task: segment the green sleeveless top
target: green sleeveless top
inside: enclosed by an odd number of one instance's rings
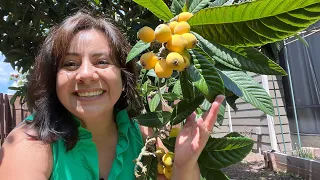
[[[92,140],[92,134],[80,125],[80,121],[74,117],[78,123],[79,139],[75,147],[67,153],[63,140],[61,139],[52,144],[53,166],[52,172],[50,180],[99,180],[99,174],[98,155],[96,147]],[[122,180],[128,180],[135,179],[134,172],[134,164],[133,160],[137,158],[143,146],[142,136],[137,123],[130,120],[126,111],[127,110],[120,110],[116,116],[116,122],[118,129],[118,140],[116,148],[116,155],[109,174],[108,180],[113,180],[117,179]],[[29,115],[25,120],[33,120],[33,115]]]

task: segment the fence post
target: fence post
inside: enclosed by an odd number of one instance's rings
[[[13,121],[11,113],[11,109],[9,99],[7,94],[5,94],[5,99],[4,103],[5,109],[5,123],[6,129],[5,136],[7,136],[11,131],[14,127],[13,126]]]
[[[1,141],[1,145],[3,144],[4,140],[4,104],[3,95],[4,94],[0,93],[0,129]]]
[[[272,150],[278,151],[278,147],[274,125],[274,121],[272,116],[268,115],[267,116],[267,120],[268,124],[269,134]],[[267,75],[261,75],[262,81],[262,85],[263,87],[270,96],[269,89],[268,79]]]

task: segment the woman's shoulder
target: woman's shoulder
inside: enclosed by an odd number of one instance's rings
[[[31,136],[37,136],[36,131],[32,129],[24,122],[23,122],[9,133],[4,142],[1,148],[0,153],[0,160],[1,164],[0,169],[0,179],[5,179],[9,177],[15,179],[48,179],[50,176],[52,168],[52,156],[51,145],[35,139]]]

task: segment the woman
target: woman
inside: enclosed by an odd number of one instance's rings
[[[69,180],[74,179],[78,180],[85,179],[134,179],[134,165],[133,160],[138,156],[143,144],[143,138],[150,134],[150,129],[143,127],[139,127],[135,122],[131,121],[126,111],[128,101],[133,107],[139,104],[137,99],[134,63],[124,63],[129,49],[129,45],[118,29],[110,23],[102,19],[95,18],[85,13],[78,13],[66,19],[58,26],[53,28],[44,42],[39,53],[36,58],[34,68],[31,73],[28,86],[28,104],[35,113],[27,118],[25,122],[10,133],[1,149],[0,179],[65,179]],[[172,179],[199,179],[200,175],[197,160],[207,141],[217,117],[219,107],[224,97],[219,95],[209,111],[195,123],[195,113],[191,114],[177,138],[175,152],[175,158]],[[161,147],[161,142],[157,143]]]

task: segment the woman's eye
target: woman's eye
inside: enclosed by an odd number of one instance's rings
[[[79,66],[76,62],[72,61],[67,61],[69,62],[64,63],[64,67],[69,70],[73,70],[78,68]]]
[[[106,60],[99,60],[97,63],[97,65],[109,65],[110,63]]]

